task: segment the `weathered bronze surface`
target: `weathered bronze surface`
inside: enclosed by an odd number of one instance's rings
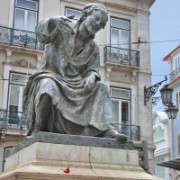
[[[100,82],[100,77],[99,72],[100,62],[99,49],[97,45],[93,40],[96,32],[105,27],[108,17],[106,9],[102,6],[94,3],[85,6],[80,20],[74,23],[74,20],[70,18],[62,16],[49,18],[38,23],[36,27],[36,33],[40,42],[46,44],[43,58],[45,62],[39,71],[30,77],[25,89],[24,98],[24,111],[27,115],[29,126],[28,136],[32,135],[40,131],[51,132],[65,134],[89,136],[101,136],[118,137],[121,141],[126,141],[126,136],[118,133],[114,128],[112,118],[111,101],[107,87]]]

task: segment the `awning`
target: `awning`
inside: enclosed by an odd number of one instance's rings
[[[165,162],[164,162],[157,164],[157,165],[165,167],[172,168],[178,170],[180,170],[180,158],[172,160]]]

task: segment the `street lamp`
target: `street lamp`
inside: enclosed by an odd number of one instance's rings
[[[178,110],[179,109],[174,106],[176,105],[173,105],[172,101],[172,97],[173,89],[169,88],[168,85],[166,85],[160,90],[162,101],[162,103],[166,106],[167,106],[166,112],[168,116],[169,119],[175,119],[177,115]]]
[[[166,112],[168,116],[169,119],[176,119],[177,114],[178,110],[178,108],[176,108],[176,106],[172,104],[170,104],[166,110]]]
[[[169,88],[168,85],[166,85],[160,90],[162,101],[162,102],[165,106],[169,106],[167,105],[172,104],[172,97],[173,89]]]

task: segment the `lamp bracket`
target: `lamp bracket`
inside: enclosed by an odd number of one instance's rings
[[[144,104],[145,106],[148,100],[149,102],[150,97],[156,94],[157,91],[160,85],[165,81],[167,81],[167,76],[165,76],[165,79],[149,87],[148,88],[144,87]]]

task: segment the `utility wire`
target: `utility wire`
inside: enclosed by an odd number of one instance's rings
[[[114,45],[123,45],[138,44],[148,44],[159,43],[163,43],[176,42],[180,42],[180,39],[173,39],[171,40],[163,40],[149,41],[143,41],[139,40],[136,42],[127,43],[117,44],[110,44],[111,46]],[[101,45],[97,45],[100,46],[107,46],[107,44],[99,44]]]

